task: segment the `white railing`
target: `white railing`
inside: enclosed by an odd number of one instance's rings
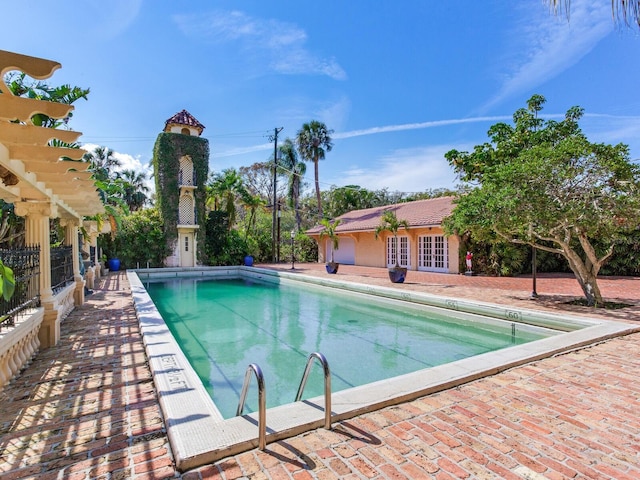
[[[40,343],[38,335],[44,316],[44,308],[39,308],[23,312],[15,321],[13,326],[3,328],[0,332],[0,389],[10,382],[19,371],[29,362],[39,349]]]

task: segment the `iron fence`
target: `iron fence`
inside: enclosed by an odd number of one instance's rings
[[[40,250],[39,246],[27,246],[19,249],[0,249],[0,257],[5,265],[9,267],[13,270],[15,281],[15,290],[13,296],[7,301],[0,297],[0,329],[4,326],[10,326],[14,324],[15,316],[20,312],[28,308],[37,307],[40,305],[40,293],[39,289],[40,281]]]
[[[51,263],[51,280],[52,290],[54,295],[74,281],[73,274],[73,269],[72,246],[59,246],[50,249]]]

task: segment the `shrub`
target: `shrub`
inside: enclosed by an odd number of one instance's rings
[[[119,257],[124,268],[146,267],[147,263],[152,267],[163,267],[165,258],[170,254],[163,227],[163,223],[158,210],[154,207],[137,211],[122,218],[122,228],[117,232],[114,242],[105,237],[103,247],[109,258]]]

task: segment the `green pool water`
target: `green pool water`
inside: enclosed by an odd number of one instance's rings
[[[225,418],[235,415],[245,373],[250,362],[258,364],[265,375],[267,408],[293,402],[303,373],[308,355],[312,352],[320,352],[328,359],[332,374],[332,391],[338,391],[542,338],[550,333],[528,328],[517,328],[510,323],[468,321],[410,306],[401,306],[372,297],[309,286],[278,285],[247,279],[209,280],[183,279],[145,282],[148,292],[175,338]],[[321,395],[323,391],[322,369],[316,363],[311,373],[303,399]],[[257,409],[256,383],[253,378],[244,412]]]

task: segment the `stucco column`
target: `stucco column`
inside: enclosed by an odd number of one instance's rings
[[[97,221],[93,220],[85,220],[82,224],[89,240],[83,244],[84,250],[90,255],[89,260],[92,260],[94,266],[89,268],[85,279],[87,283],[87,287],[91,289],[95,287],[95,283],[101,276],[101,263],[97,244],[97,240],[99,235]],[[91,247],[94,247],[94,254],[91,258]]]
[[[90,247],[94,247],[94,258],[92,258],[93,263],[94,267],[94,277],[97,281],[101,276],[101,266],[97,244],[98,232],[96,231],[90,231],[89,235],[90,239],[89,246],[89,254],[91,251]],[[94,288],[95,286],[91,286],[88,288]]]
[[[65,245],[72,245],[72,250],[73,270],[75,286],[74,291],[74,304],[78,306],[84,304],[84,291],[85,281],[80,272],[80,255],[78,234],[79,232],[78,228],[80,223],[78,219],[74,218],[62,218],[60,221],[60,225],[64,227],[65,237]]]
[[[25,217],[25,245],[38,245],[40,249],[40,292],[41,304],[44,309],[44,319],[39,334],[41,346],[45,348],[55,345],[60,339],[60,325],[58,319],[57,303],[53,295],[51,283],[51,264],[49,219],[57,217],[57,206],[48,202],[14,202],[14,209],[17,216]]]

